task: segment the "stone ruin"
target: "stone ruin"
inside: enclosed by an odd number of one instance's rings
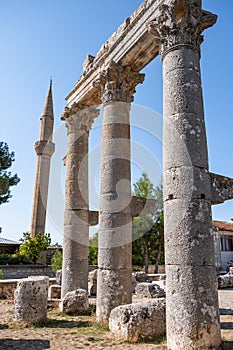
[[[45,322],[47,318],[47,302],[48,296],[49,278],[44,276],[34,276],[20,280],[15,291],[14,300],[14,316],[13,318],[15,322],[21,322],[26,325],[39,324]]]
[[[83,64],[83,73],[66,99],[67,104],[61,119],[66,123],[68,138],[68,150],[65,158],[66,170],[66,204],[65,208],[62,286],[62,298],[76,289],[88,289],[88,252],[89,226],[99,224],[99,246],[97,292],[97,321],[107,322],[113,309],[132,303],[132,255],[131,251],[132,231],[132,217],[147,213],[151,204],[146,199],[131,197],[130,151],[130,109],[136,86],[144,82],[144,74],[139,72],[156,56],[161,55],[163,70],[163,176],[166,266],[167,283],[166,288],[166,317],[168,350],[179,350],[220,348],[221,344],[215,262],[214,241],[212,231],[211,206],[233,198],[233,180],[222,176],[210,173],[209,169],[203,103],[200,64],[201,44],[203,40],[203,31],[216,23],[217,16],[202,9],[202,0],[144,0],[141,5],[104,44],[96,56],[88,55]],[[100,202],[99,212],[89,211],[88,188],[88,140],[92,125],[99,112],[100,104],[103,111],[101,161]]]

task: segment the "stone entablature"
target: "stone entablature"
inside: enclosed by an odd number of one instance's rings
[[[134,12],[102,46],[96,56],[96,57],[89,55],[84,62],[83,66],[84,70],[83,74],[76,83],[74,89],[70,92],[66,98],[68,108],[72,106],[74,102],[80,102],[83,104],[90,106],[102,104],[98,95],[98,90],[93,84],[93,82],[100,78],[102,69],[105,68],[113,61],[123,66],[130,66],[133,72],[138,72],[148,64],[153,59],[159,54],[159,46],[155,45],[154,37],[149,33],[147,25],[161,14],[161,9],[160,5],[165,4],[169,4],[172,0],[148,0],[143,2],[141,6],[136,10]]]

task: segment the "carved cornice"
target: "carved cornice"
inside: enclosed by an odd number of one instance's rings
[[[81,130],[89,132],[91,128],[95,118],[99,115],[99,109],[92,107],[85,106],[80,104],[74,103],[71,108],[65,107],[64,111],[62,115],[61,119],[65,121],[68,132],[68,133],[78,131],[76,130]]]
[[[100,96],[103,104],[112,101],[120,101],[130,103],[133,101],[133,95],[135,91],[136,84],[143,83],[145,75],[137,72],[133,72],[130,66],[123,67],[113,61],[111,61],[107,68],[102,71],[99,79],[94,82],[94,86],[98,88],[100,92]]]
[[[148,25],[149,32],[155,36],[156,44],[160,45],[160,53],[164,56],[167,51],[181,45],[191,47],[199,52],[201,43],[203,42],[203,36],[201,33],[206,29],[214,25],[217,19],[217,15],[211,13],[202,9],[202,0],[173,0],[169,5],[165,4],[161,5],[160,8],[161,14],[153,21]]]

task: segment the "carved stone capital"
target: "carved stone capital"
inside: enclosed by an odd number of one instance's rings
[[[68,134],[71,132],[75,132],[78,130],[82,130],[88,132],[91,128],[95,118],[99,115],[99,111],[98,109],[94,107],[90,107],[75,103],[74,103],[71,108],[65,107],[65,109],[63,114],[61,118],[63,120],[65,120],[67,129],[68,130]]]
[[[163,3],[160,7],[161,14],[153,21],[149,24],[148,28],[151,34],[155,36],[156,43],[160,46],[160,53],[163,55],[169,50],[181,45],[191,47],[199,52],[201,43],[203,42],[203,37],[202,32],[209,27],[213,26],[217,20],[217,15],[211,13],[202,9],[202,0],[174,0],[168,5]]]
[[[100,90],[101,99],[103,104],[112,101],[120,101],[130,103],[133,101],[133,95],[135,91],[136,84],[143,83],[145,75],[137,72],[133,72],[130,66],[123,67],[113,61],[111,61],[107,68],[102,71],[99,79],[94,82],[94,86]]]

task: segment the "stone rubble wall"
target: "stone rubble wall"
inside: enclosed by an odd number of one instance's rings
[[[55,275],[52,269],[51,265],[37,265],[29,264],[27,265],[21,264],[17,265],[0,265],[0,270],[2,270],[3,274],[3,279],[15,279],[26,278],[30,276],[41,276],[41,275],[50,277],[51,278],[55,277]]]

